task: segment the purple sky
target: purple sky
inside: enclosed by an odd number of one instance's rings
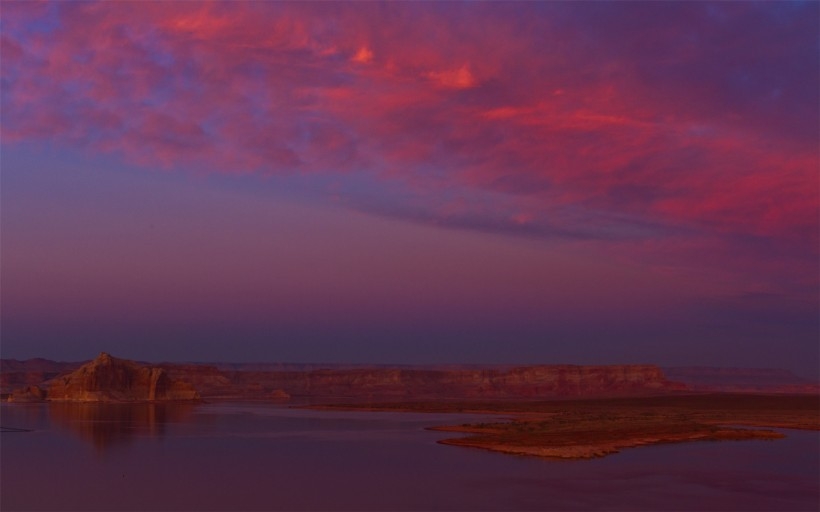
[[[484,2],[398,3],[2,2],[2,86],[2,357],[82,360],[102,351],[145,360],[185,360],[445,363],[656,363],[664,365],[775,366],[814,376],[818,373],[818,254],[819,206],[818,2]]]

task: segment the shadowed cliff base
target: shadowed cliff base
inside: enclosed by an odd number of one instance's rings
[[[434,427],[430,430],[470,434],[466,437],[440,440],[441,444],[478,448],[504,453],[564,459],[582,459],[606,456],[626,448],[646,445],[689,441],[774,440],[785,436],[769,428],[820,430],[820,396],[801,395],[702,394],[667,396],[577,400],[535,401],[493,401],[471,402],[456,401],[326,405],[313,407],[320,409],[384,411],[477,413],[506,415],[513,417],[506,421]]]

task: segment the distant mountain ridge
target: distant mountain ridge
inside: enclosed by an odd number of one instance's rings
[[[293,397],[315,398],[392,399],[485,398],[534,398],[616,396],[715,391],[780,393],[819,393],[820,385],[796,376],[785,370],[767,369],[688,367],[661,368],[654,365],[465,365],[344,365],[301,363],[142,363],[115,358],[105,353],[87,363],[52,361],[40,358],[23,361],[0,359],[0,391],[11,400],[116,401],[187,399],[196,395],[204,398],[284,400]]]

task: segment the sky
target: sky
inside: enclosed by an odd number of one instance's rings
[[[820,249],[818,2],[171,2],[3,2],[0,6],[0,321],[0,356],[87,360],[103,350],[121,357],[155,361],[258,361],[372,363],[624,364],[780,367],[816,378],[820,364]]]

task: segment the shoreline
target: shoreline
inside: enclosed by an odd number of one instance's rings
[[[441,401],[356,404],[327,404],[306,407],[321,410],[352,410],[382,412],[419,412],[487,414],[500,417],[498,421],[427,427],[430,431],[459,433],[467,436],[437,440],[438,444],[481,449],[505,454],[569,460],[600,458],[634,447],[662,444],[702,441],[778,440],[787,435],[770,429],[779,428],[819,431],[820,427],[820,397],[809,395],[694,394],[645,397],[536,401]]]
[[[693,432],[664,436],[645,437],[615,442],[602,442],[564,446],[529,445],[519,446],[497,442],[492,439],[477,439],[470,437],[445,439],[437,441],[439,444],[475,448],[508,454],[572,460],[598,458],[618,453],[624,449],[654,445],[701,441],[777,440],[787,436],[776,431],[764,429],[753,429],[725,428],[712,433]],[[475,430],[459,426],[439,426],[427,430],[469,434],[476,434]]]

